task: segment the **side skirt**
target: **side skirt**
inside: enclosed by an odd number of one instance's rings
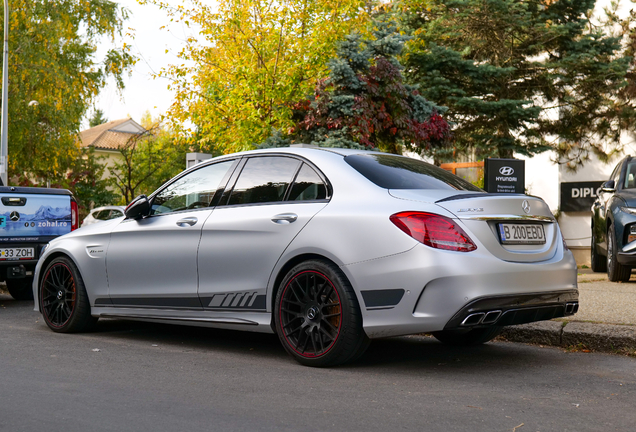
[[[273,333],[271,326],[271,314],[266,312],[242,312],[238,313],[189,310],[160,310],[144,308],[137,309],[133,308],[99,307],[92,307],[91,315],[107,318],[116,318],[170,324],[186,325],[204,327],[218,328],[265,333]]]

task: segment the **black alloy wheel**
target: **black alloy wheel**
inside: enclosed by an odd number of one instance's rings
[[[596,249],[597,243],[595,232],[595,228],[593,224],[592,225],[591,234],[592,232],[591,241],[591,268],[593,272],[605,272],[607,269],[607,263],[606,258],[599,254]]]
[[[610,226],[607,233],[607,272],[609,280],[615,282],[624,282],[629,280],[631,276],[631,267],[620,264],[617,260],[617,245],[613,226]]]
[[[53,331],[66,333],[86,331],[98,320],[90,315],[90,307],[84,285],[78,270],[74,263],[66,257],[60,257],[49,263],[41,280],[39,293],[40,299],[40,307],[46,323]]]
[[[361,313],[352,287],[339,269],[326,261],[312,260],[300,264],[293,268],[284,279],[277,294],[275,309],[275,322],[276,330],[283,345],[289,354],[302,364],[320,367],[341,364],[359,357],[368,345],[368,339],[363,331]]]
[[[447,330],[431,333],[438,341],[448,345],[463,346],[477,345],[485,343],[493,339],[500,334],[503,329],[503,326],[492,326],[484,328],[451,330]]]
[[[7,289],[9,293],[14,299],[19,301],[26,300],[33,300],[33,292],[32,287],[33,277],[26,277],[28,278],[16,279],[7,279],[6,282]]]

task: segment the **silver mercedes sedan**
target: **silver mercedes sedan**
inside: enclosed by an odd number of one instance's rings
[[[301,146],[253,151],[219,157],[186,170],[148,197],[140,196],[126,207],[126,217],[88,226],[51,241],[40,258],[34,280],[35,309],[41,312],[47,325],[55,332],[79,332],[89,330],[100,316],[276,333],[287,352],[300,363],[311,366],[329,366],[352,361],[363,353],[373,338],[429,332],[443,343],[468,345],[488,342],[506,326],[572,315],[578,310],[576,264],[547,205],[539,198],[525,195],[490,194],[435,166],[411,158],[374,152]]]

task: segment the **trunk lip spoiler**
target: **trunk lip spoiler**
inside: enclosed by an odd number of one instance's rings
[[[480,193],[475,193],[459,194],[448,197],[435,201],[436,204],[442,202],[457,200],[464,199],[477,198],[481,198],[486,196],[491,197],[524,197],[537,198],[524,194],[500,193],[496,193],[478,192]]]
[[[480,215],[476,216],[464,216],[459,219],[466,220],[500,221],[534,221],[543,222],[554,223],[555,221],[554,217],[547,216],[531,215]]]

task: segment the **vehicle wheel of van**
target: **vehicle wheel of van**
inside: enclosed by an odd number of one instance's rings
[[[631,267],[620,264],[617,260],[617,245],[613,228],[611,226],[607,234],[607,241],[608,245],[607,250],[607,269],[608,279],[613,282],[624,281],[629,281],[631,274]]]
[[[489,327],[466,330],[447,330],[431,333],[435,338],[441,342],[448,345],[454,345],[465,346],[483,344],[493,339],[500,334],[503,329],[503,326],[493,326]]]
[[[33,278],[29,277],[28,278],[18,279],[7,279],[6,282],[7,288],[11,296],[16,300],[33,300],[33,293],[32,286]]]
[[[591,267],[592,271],[597,272],[605,272],[607,269],[607,264],[606,257],[600,256],[596,250],[597,241],[596,237],[594,233],[594,226],[592,226],[591,251]]]
[[[59,257],[50,262],[46,268],[39,289],[40,307],[46,324],[55,332],[66,333],[80,332],[88,330],[96,323],[97,318],[91,316],[90,305],[83,281],[76,266],[69,258]]]
[[[301,364],[318,367],[332,366],[350,361],[362,355],[368,344],[368,339],[362,328],[362,318],[358,302],[353,289],[344,275],[337,267],[326,261],[320,260],[310,260],[297,265],[288,272],[281,284],[276,297],[274,316],[276,331],[283,346],[290,355]]]

